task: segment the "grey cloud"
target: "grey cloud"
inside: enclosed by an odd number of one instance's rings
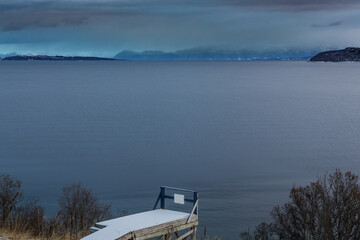
[[[5,31],[15,31],[33,27],[42,28],[52,28],[60,26],[77,26],[87,24],[93,19],[100,18],[112,18],[115,16],[131,15],[131,11],[118,8],[112,8],[108,5],[100,5],[96,2],[92,2],[82,1],[78,2],[66,1],[62,2],[46,1],[39,1],[33,2],[29,1],[24,3],[19,1],[12,2],[14,3],[6,2],[0,3],[0,30]]]
[[[60,26],[77,26],[89,23],[98,19],[111,19],[118,20],[120,16],[138,15],[156,15],[200,15],[206,12],[217,11],[217,9],[232,6],[240,9],[248,8],[265,11],[305,11],[332,10],[342,8],[351,8],[358,7],[358,0],[345,0],[341,1],[335,0],[233,0],[173,0],[171,1],[163,0],[67,0],[63,1],[51,0],[2,0],[0,3],[0,29],[3,31],[15,31],[33,27],[42,28],[52,28]]]
[[[222,3],[229,4],[236,6],[245,7],[250,7],[259,9],[260,8],[265,10],[268,9],[272,10],[289,11],[309,11],[330,10],[334,10],[344,8],[348,8],[359,7],[359,0],[341,0],[343,1],[335,0],[276,0],[217,0],[218,3]]]
[[[112,56],[113,53],[128,49],[137,51],[154,50],[174,51],[180,49],[206,46],[240,50],[277,50],[298,48],[302,49],[337,48],[356,45],[360,35],[360,18],[355,1],[343,0],[341,7],[337,8],[337,1],[314,0],[315,4],[309,0],[298,1],[272,0],[125,0],[20,0],[0,0],[0,46],[8,51],[61,54],[85,54],[107,56]]]
[[[340,20],[332,22],[331,22],[327,24],[312,24],[312,27],[333,27],[338,26],[342,24],[342,21]]]
[[[30,13],[22,13],[20,18],[16,17],[12,18],[12,17],[6,14],[2,14],[0,17],[0,26],[3,31],[12,31],[21,30],[29,27],[52,28],[57,27],[61,25],[67,26],[72,25],[79,25],[84,24],[88,21],[88,16],[76,16],[76,14],[72,14],[56,13],[49,12],[45,13],[36,13],[38,14]]]

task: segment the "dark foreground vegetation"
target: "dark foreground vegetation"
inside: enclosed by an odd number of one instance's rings
[[[22,182],[7,175],[0,175],[0,233],[15,239],[33,238],[40,239],[78,239],[88,234],[89,228],[99,221],[107,219],[111,217],[111,205],[100,202],[89,189],[79,184],[74,184],[62,187],[62,193],[58,200],[59,210],[56,216],[49,218],[45,217],[44,210],[40,205],[38,200],[34,199],[26,199],[23,197]]]
[[[290,201],[281,206],[277,206],[272,210],[271,214],[273,221],[272,223],[262,223],[257,227],[253,233],[245,232],[241,234],[241,239],[246,240],[269,240],[273,239],[302,240],[356,240],[360,239],[360,188],[357,176],[350,172],[343,174],[340,170],[336,170],[333,174],[327,175],[304,187],[293,187],[290,192]]]
[[[338,169],[334,173],[324,176],[304,187],[293,187],[289,194],[290,201],[280,206],[275,206],[271,213],[273,221],[269,223],[262,223],[258,225],[254,232],[243,232],[240,237],[243,240],[278,240],[356,240],[360,239],[360,187],[357,176],[350,172],[343,173]],[[44,215],[44,211],[37,199],[24,199],[20,181],[7,175],[0,175],[0,235],[10,236],[14,239],[60,239],[75,240],[89,234],[89,228],[98,222],[112,217],[111,210],[111,205],[100,202],[89,189],[79,184],[74,184],[62,187],[62,195],[58,199],[59,210],[56,216],[48,218]],[[206,229],[200,239],[206,239]]]

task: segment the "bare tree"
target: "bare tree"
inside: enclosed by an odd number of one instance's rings
[[[360,188],[357,176],[350,172],[343,173],[337,169],[334,173],[327,175],[304,187],[293,187],[290,192],[290,196],[291,201],[281,206],[276,206],[273,210],[271,214],[274,220],[272,224],[260,224],[253,234],[243,233],[242,239],[278,239],[297,240],[301,239],[312,240],[355,240],[360,239]]]
[[[21,203],[23,195],[21,188],[21,182],[7,175],[0,175],[0,230],[10,231],[17,234],[26,234],[33,237],[44,239],[65,238],[68,236],[72,239],[78,239],[89,232],[89,228],[99,221],[107,219],[111,217],[111,204],[106,204],[99,201],[89,189],[84,187],[80,184],[73,184],[62,188],[62,195],[59,199],[60,210],[56,216],[49,219],[45,217],[44,212],[37,199],[26,199]]]
[[[240,235],[240,239],[243,240],[253,240],[254,238],[252,234],[251,234],[249,230],[248,231],[242,232]]]
[[[13,178],[9,175],[0,174],[0,205],[2,224],[6,225],[8,219],[9,219],[10,215],[16,208],[18,204],[22,199],[22,196],[21,181],[18,180]]]
[[[272,215],[275,221],[275,229],[281,239],[325,239],[335,239],[339,240],[360,239],[360,187],[358,183],[358,177],[349,171],[344,174],[337,170],[335,172],[304,187],[293,187],[290,193],[291,202],[285,204],[274,208]]]
[[[252,234],[249,230],[240,234],[240,239],[245,240],[273,240],[278,239],[278,236],[276,232],[275,231],[274,226],[272,223],[268,224],[264,222],[261,222],[256,228]]]
[[[59,199],[60,212],[59,212],[61,221],[66,232],[69,232],[71,238],[75,237],[76,239],[80,235],[87,233],[89,228],[95,224],[96,222],[101,221],[111,216],[110,208],[112,204],[106,204],[99,202],[97,198],[93,194],[90,189],[84,187],[80,184],[71,184],[73,185],[66,186],[62,188],[62,195]]]
[[[256,228],[254,232],[254,238],[256,239],[267,240],[271,240],[275,239],[276,234],[274,228],[273,224],[268,224],[264,222],[260,224],[256,227]]]

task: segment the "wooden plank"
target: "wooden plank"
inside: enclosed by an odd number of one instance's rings
[[[149,233],[154,232],[161,230],[168,229],[176,228],[187,224],[191,225],[197,222],[197,219],[195,218],[194,217],[190,223],[186,223],[186,219],[179,220],[163,224],[162,224],[148,228],[136,231],[135,234],[138,236]]]
[[[93,233],[97,231],[101,230],[101,228],[94,227],[90,227],[90,232]]]
[[[161,230],[166,229],[177,227],[188,224],[192,224],[193,223],[198,222],[197,216],[195,214],[191,219],[190,223],[189,221],[188,223],[186,218],[170,222],[158,225],[143,229],[135,231],[133,232],[138,236],[142,236],[140,235],[146,234],[150,232],[153,232]]]
[[[187,189],[173,187],[167,186],[161,186],[167,189],[173,190],[177,191],[188,192],[194,193],[195,191]]]
[[[102,229],[106,227],[106,226],[98,224],[95,224],[95,227]]]
[[[183,219],[151,227],[135,231],[127,234],[117,239],[118,240],[126,240],[131,239],[142,240],[157,237],[162,236],[180,231],[188,228],[192,228],[198,226],[198,220],[196,215],[194,215],[191,220],[191,222],[187,223],[187,219]]]
[[[179,237],[175,240],[182,240],[186,238],[192,234],[194,230],[190,230],[190,231],[186,233],[180,237]]]
[[[196,221],[195,223],[187,224],[181,226],[168,229],[165,229],[151,233],[145,235],[139,236],[135,235],[134,240],[144,240],[157,237],[167,235],[165,234],[170,234],[175,232],[187,229],[195,226],[195,224],[198,225],[198,224]]]
[[[192,217],[194,214],[194,213],[198,206],[199,198],[194,205],[190,215],[187,220],[188,223]]]

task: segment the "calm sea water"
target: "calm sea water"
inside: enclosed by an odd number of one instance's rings
[[[49,216],[57,211],[57,201],[61,186],[74,182],[81,182],[93,189],[100,199],[112,202],[114,209],[126,209],[131,213],[151,209],[157,196],[160,184],[193,189],[200,191],[200,223],[212,236],[217,235],[225,239],[237,239],[241,232],[261,222],[270,220],[269,213],[274,205],[286,202],[289,190],[295,184],[305,184],[336,168],[360,173],[360,66],[354,63],[258,62],[0,62],[0,172],[10,174],[22,180],[27,196],[39,197]]]

